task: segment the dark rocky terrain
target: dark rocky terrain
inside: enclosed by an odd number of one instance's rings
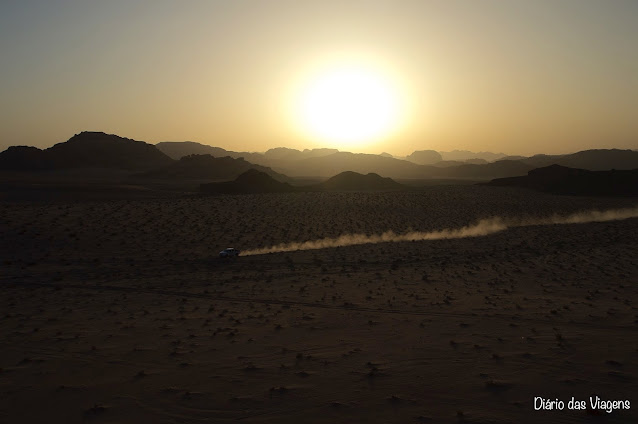
[[[454,229],[491,217],[535,217],[637,206],[634,198],[567,197],[509,187],[457,186],[426,187],[419,191],[282,193],[160,198],[0,201],[0,345],[0,423],[175,423],[232,422],[285,424],[290,423],[590,423],[623,424],[637,421],[638,366],[636,361],[638,290],[638,218],[583,224],[521,226],[482,237],[360,245],[239,257],[229,261],[219,260],[217,252],[229,246],[244,250],[345,235]],[[607,400],[631,400],[631,409],[595,416],[583,411],[533,411],[533,397],[586,399],[594,393]]]

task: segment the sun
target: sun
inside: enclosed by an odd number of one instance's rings
[[[353,66],[343,66],[325,70],[308,82],[302,92],[298,111],[303,129],[307,134],[324,142],[352,147],[380,140],[394,131],[398,125],[400,116],[400,104],[398,94],[390,79],[382,73],[369,68]]]

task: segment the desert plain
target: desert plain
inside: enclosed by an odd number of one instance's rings
[[[514,227],[482,237],[369,244],[244,256],[223,261],[218,251],[230,246],[244,250],[356,233],[371,235],[391,230],[397,233],[458,228],[488,217],[541,217],[586,211],[637,207],[637,198],[555,196],[520,189],[458,185],[425,187],[408,192],[300,193],[214,196],[180,195],[44,199],[3,199],[0,204],[0,346],[0,422],[7,423],[520,423],[638,422],[638,218],[592,223]],[[568,410],[569,399],[588,400],[590,396],[630,402],[630,410]],[[536,397],[565,401],[564,410],[535,410]]]

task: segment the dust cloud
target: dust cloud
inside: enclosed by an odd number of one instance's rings
[[[506,230],[510,228],[527,226],[571,224],[620,220],[638,217],[638,207],[600,211],[596,210],[580,212],[565,216],[557,215],[541,218],[517,218],[493,217],[480,220],[474,224],[458,228],[445,229],[427,232],[413,231],[401,234],[390,231],[375,235],[357,234],[347,234],[332,238],[326,238],[301,242],[284,243],[268,247],[248,250],[242,252],[243,256],[257,255],[271,253],[341,247],[355,245],[391,242],[419,241],[476,237],[484,236]]]

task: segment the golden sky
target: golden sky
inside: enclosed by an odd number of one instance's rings
[[[510,154],[564,153],[591,148],[638,148],[638,2],[625,0],[481,1],[371,0],[365,1],[193,0],[25,1],[0,3],[0,51],[2,74],[0,81],[0,149],[19,144],[47,147],[82,131],[102,131],[149,142],[190,140],[238,151],[262,151],[279,146],[296,148],[331,147],[352,151],[404,155],[419,149],[492,151]]]

